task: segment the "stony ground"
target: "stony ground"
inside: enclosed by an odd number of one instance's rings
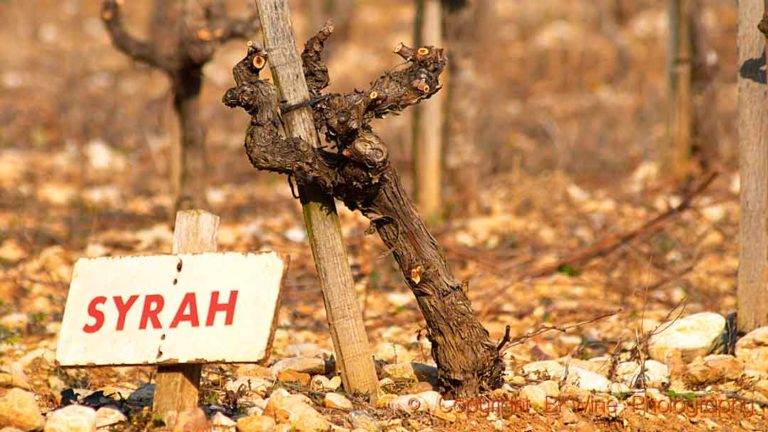
[[[727,315],[734,307],[735,245],[729,241],[736,231],[738,180],[722,174],[705,193],[694,198],[693,208],[671,218],[660,232],[632,241],[604,257],[538,277],[530,277],[531,269],[541,268],[611,234],[631,230],[680,202],[685,194],[669,193],[652,181],[652,169],[642,166],[627,182],[625,191],[584,190],[563,175],[499,180],[515,187],[490,190],[483,198],[494,206],[492,214],[436,223],[433,228],[459,278],[470,280],[470,296],[493,338],[501,339],[508,324],[513,338],[503,355],[507,366],[505,387],[472,400],[444,401],[433,387],[435,372],[418,309],[381,242],[364,234],[367,224],[361,216],[343,210],[341,214],[358,291],[381,380],[378,400],[374,405],[344,393],[336,370],[322,302],[297,204],[283,182],[260,181],[213,189],[209,195],[221,216],[220,250],[246,251],[266,247],[290,253],[293,258],[271,358],[266,365],[206,365],[201,400],[204,412],[181,414],[176,430],[292,430],[586,430],[704,430],[767,430],[762,409],[768,398],[768,328],[740,338],[733,357]],[[2,304],[0,314],[0,422],[22,430],[91,430],[95,426],[120,430],[163,430],[163,425],[152,421],[153,369],[146,367],[63,369],[55,361],[56,340],[73,263],[80,257],[169,252],[172,235],[166,194],[127,194],[121,183],[106,175],[87,187],[68,182],[67,169],[78,165],[76,153],[5,150],[0,152],[3,192],[7,199],[0,216],[6,230],[0,244]],[[126,156],[100,143],[90,144],[83,162],[96,177],[124,164]]]

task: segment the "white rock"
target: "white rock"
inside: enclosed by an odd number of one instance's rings
[[[538,385],[525,385],[520,391],[520,396],[526,398],[530,403],[533,408],[539,410],[543,409],[547,401],[547,396],[546,392],[543,388]]]
[[[354,407],[351,401],[344,396],[338,393],[331,392],[326,394],[324,399],[325,407],[330,408],[336,408],[340,409],[349,410],[353,409]]]
[[[427,412],[447,420],[451,421],[455,420],[455,414],[451,412],[455,402],[451,400],[443,400],[441,395],[435,391],[426,391],[420,393],[398,396],[389,401],[388,405],[391,409],[411,414],[417,412]]]
[[[309,343],[303,343],[301,344],[295,344],[289,345],[284,349],[285,353],[293,357],[315,357],[327,360],[334,354],[330,351],[319,347],[315,344]]]
[[[651,387],[660,388],[669,383],[669,368],[664,364],[654,360],[646,360],[644,366],[644,376],[645,384]],[[637,362],[631,361],[620,363],[617,367],[616,374],[620,381],[630,387],[635,386],[641,373],[641,367]]]
[[[242,391],[247,392],[253,392],[263,397],[274,384],[274,382],[263,378],[251,376],[240,376],[235,381],[226,382],[225,389],[232,392],[238,393]]]
[[[237,427],[237,423],[225,415],[220,412],[216,412],[212,417],[210,421],[211,427],[211,432],[235,432]]]
[[[329,382],[329,389],[334,390],[338,389],[341,385],[342,381],[340,376],[336,375],[331,378]]]
[[[725,219],[727,215],[727,209],[725,205],[721,204],[715,204],[702,208],[701,211],[702,215],[709,221],[713,223],[717,223]]]
[[[616,382],[611,384],[610,389],[610,393],[613,395],[622,395],[630,392],[631,390],[629,386],[623,383],[616,383]]]
[[[249,416],[238,419],[237,423],[237,430],[240,432],[270,432],[275,430],[276,423],[275,420],[270,417],[259,415],[249,415]]]
[[[310,384],[310,389],[317,391],[322,391],[330,389],[330,380],[326,377],[322,375],[316,375],[311,378]]]
[[[378,424],[377,421],[366,412],[361,410],[357,410],[349,413],[348,417],[353,426],[356,430],[361,430],[371,432],[379,432],[381,429]]]
[[[568,382],[578,385],[578,387],[585,391],[608,392],[610,388],[611,382],[605,377],[597,373],[578,367],[570,367],[568,370]]]
[[[102,428],[110,426],[124,422],[128,420],[126,416],[119,410],[113,407],[106,406],[99,408],[96,412],[96,421],[95,419],[96,428]]]
[[[52,412],[45,425],[44,432],[96,432],[96,411],[88,407],[77,405],[71,405]]]
[[[19,359],[19,363],[20,363],[26,367],[30,365],[35,360],[41,359],[49,365],[53,365],[55,362],[55,354],[54,350],[46,348],[38,348],[29,352]]]
[[[35,430],[42,428],[44,424],[44,420],[34,394],[17,388],[13,388],[0,398],[0,425],[15,427],[24,431]]]
[[[25,372],[23,364],[19,362],[14,362],[0,367],[0,386],[16,387],[27,390],[31,390],[31,386],[29,382],[29,378]]]
[[[27,313],[18,312],[14,312],[4,316],[0,320],[0,326],[4,327],[11,330],[26,330],[29,320]]]
[[[555,361],[549,360],[545,360],[543,361],[538,361],[526,364],[522,369],[523,375],[530,380],[539,380],[552,378],[555,379],[559,379],[563,377],[565,373],[565,367]]]
[[[687,366],[685,374],[685,381],[696,385],[713,384],[723,381],[730,380],[737,380],[741,375],[744,370],[744,365],[741,359],[728,355],[709,355],[703,358],[699,357]]]
[[[300,243],[304,242],[307,238],[305,229],[296,227],[294,227],[285,231],[283,234],[286,239],[295,243]]]
[[[103,140],[99,139],[95,139],[88,143],[85,150],[86,156],[91,167],[96,170],[122,171],[125,166],[125,158],[119,154]]]
[[[279,361],[269,368],[272,373],[276,376],[284,370],[292,370],[305,373],[314,374],[321,374],[325,373],[326,365],[325,360],[320,358],[306,357],[293,357],[285,359]]]
[[[663,323],[657,333],[651,336],[649,340],[649,354],[655,360],[667,363],[668,357],[679,353],[683,361],[689,362],[699,356],[704,356],[714,341],[721,336],[725,326],[725,318],[716,313],[704,312],[687,316],[672,322]]]
[[[403,379],[416,380],[416,376],[412,364],[409,362],[400,362],[402,363],[387,364],[382,367],[382,371],[385,377],[388,377],[394,379]]]
[[[377,344],[374,350],[374,357],[389,363],[400,362],[408,362],[412,360],[411,356],[407,349],[401,345],[394,343],[385,342]]]
[[[412,294],[403,292],[391,292],[386,295],[387,301],[396,307],[403,307],[415,301]]]
[[[764,373],[768,373],[768,327],[761,327],[750,332],[737,341],[735,353],[737,358],[743,361],[747,370],[757,371]]]
[[[8,239],[0,244],[0,259],[6,261],[15,263],[27,257],[28,255],[27,251],[14,239]],[[26,318],[26,314],[24,314]]]
[[[289,394],[285,391],[274,391],[268,401],[264,414],[275,418],[278,423],[289,423],[299,431],[310,432],[326,432],[331,426],[329,421],[307,403],[307,398]]]

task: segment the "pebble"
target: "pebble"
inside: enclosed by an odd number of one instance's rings
[[[29,322],[28,314],[20,312],[14,312],[0,318],[0,326],[4,327],[10,330],[16,330],[25,331]]]
[[[100,408],[96,412],[96,418],[95,420],[96,428],[101,428],[110,426],[124,422],[129,419],[119,410],[113,407],[105,406]]]
[[[406,348],[399,344],[387,342],[381,342],[374,349],[374,354],[375,358],[388,363],[407,362],[412,360],[411,356]]]
[[[269,368],[256,364],[244,364],[238,366],[236,370],[236,376],[249,376],[256,377],[272,381],[276,380],[276,376]]]
[[[41,413],[40,408],[35,398],[34,394],[18,388],[14,388],[7,392],[4,396],[0,397],[0,424],[17,428],[26,431],[39,429],[43,427],[45,421]]]
[[[720,337],[725,327],[725,318],[716,313],[704,312],[687,316],[671,322],[663,323],[659,328],[658,332],[650,337],[648,345],[649,354],[655,361],[666,362],[667,358],[678,353],[685,362],[689,363],[697,357],[705,355],[715,340]]]
[[[311,375],[307,373],[299,372],[291,369],[287,369],[278,373],[278,379],[280,382],[293,383],[297,383],[302,386],[308,386],[311,380]]]
[[[730,355],[710,355],[705,357],[698,357],[691,363],[687,366],[684,378],[687,383],[698,385],[713,384],[723,381],[739,379],[744,369],[744,365],[740,359]]]
[[[768,327],[761,327],[750,332],[737,341],[735,353],[737,358],[743,361],[747,369],[767,373],[768,371]]]
[[[285,347],[284,352],[294,357],[313,357],[320,358],[325,360],[330,359],[333,353],[330,351],[319,347],[315,344],[309,343],[302,343],[298,344],[293,344]]]
[[[96,411],[92,408],[79,405],[70,405],[52,412],[45,425],[44,432],[96,432]]]
[[[617,367],[616,374],[620,381],[630,387],[637,386],[641,373],[642,368],[643,378],[646,386],[657,388],[665,387],[669,382],[669,368],[664,364],[655,360],[645,360],[643,367],[636,362],[632,361],[620,363]]]
[[[225,390],[237,393],[246,392],[252,392],[264,397],[268,390],[273,387],[275,381],[268,380],[260,377],[248,376],[242,376],[232,381],[228,382],[225,386]]]
[[[309,399],[300,395],[292,395],[285,391],[278,391],[273,392],[267,403],[264,414],[268,416],[272,416],[276,419],[278,423],[289,423],[294,426],[296,430],[304,432],[327,431],[331,426],[329,422],[307,402]]]
[[[335,408],[339,409],[350,410],[354,408],[352,402],[344,396],[338,393],[326,393],[324,401],[325,407],[330,408]]]
[[[281,360],[276,363],[269,368],[272,373],[276,376],[281,372],[285,370],[292,370],[298,372],[312,374],[324,374],[326,371],[326,361],[320,358],[304,357],[294,357]]]
[[[611,382],[605,377],[597,373],[577,367],[570,367],[568,370],[568,381],[577,384],[581,390],[603,392],[608,392],[610,389]]]
[[[545,360],[541,361],[538,361],[526,364],[522,369],[522,374],[527,380],[536,381],[553,378],[554,379],[560,379],[565,373],[565,367],[553,360]]]
[[[153,400],[156,387],[156,384],[143,384],[136,390],[129,395],[128,401],[134,404],[141,406],[146,406],[151,405]]]
[[[417,379],[411,362],[400,362],[402,363],[387,364],[382,367],[383,375],[389,378],[396,379],[415,380]]]
[[[29,381],[29,378],[24,371],[23,365],[19,362],[14,362],[4,366],[0,366],[0,387],[17,387],[26,390],[31,390],[32,388]]]
[[[193,408],[179,414],[175,424],[173,428],[173,432],[208,432],[210,427],[205,414],[201,408]]]
[[[357,430],[361,429],[362,430],[370,432],[379,432],[381,428],[376,420],[367,413],[361,410],[359,410],[350,412],[348,417],[353,427]]]
[[[525,397],[534,409],[541,410],[547,405],[548,398],[553,398],[559,396],[560,393],[558,384],[554,381],[548,380],[537,384],[525,385],[520,391],[520,396]]]
[[[443,420],[452,421],[456,421],[456,415],[451,409],[455,401],[443,400],[441,395],[435,391],[426,391],[409,395],[397,396],[388,401],[388,407],[394,410],[411,414],[417,412],[427,412]]]
[[[330,379],[329,385],[331,385],[327,388],[334,390],[338,389],[342,384],[342,380],[340,376],[336,375]]]
[[[315,391],[334,390],[330,388],[330,380],[326,377],[322,375],[316,375],[312,377],[310,384],[310,389]]]
[[[220,412],[216,412],[211,418],[210,422],[211,426],[211,432],[236,432],[236,422]]]
[[[236,424],[238,432],[270,432],[274,431],[276,425],[275,420],[270,417],[259,415],[250,415],[252,416],[243,417],[237,420]]]

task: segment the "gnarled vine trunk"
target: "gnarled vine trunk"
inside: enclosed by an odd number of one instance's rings
[[[289,175],[301,185],[313,185],[343,201],[351,209],[358,209],[371,220],[372,226],[392,252],[426,320],[433,355],[438,367],[438,383],[441,390],[450,396],[465,397],[500,386],[503,367],[497,347],[476,317],[462,285],[454,280],[433,236],[429,232],[403,188],[398,175],[390,163],[387,147],[370,127],[371,120],[402,110],[436,93],[441,87],[438,78],[447,63],[442,49],[434,47],[411,48],[401,45],[394,51],[408,62],[408,67],[384,74],[373,82],[368,90],[341,94],[320,94],[329,81],[327,69],[320,56],[325,42],[333,29],[328,25],[308,41],[302,56],[305,76],[313,99],[301,105],[312,105],[317,129],[325,132],[326,140],[335,148],[318,150],[301,139],[284,137],[280,131],[281,113],[293,109],[279,104],[273,84],[258,78],[267,58],[267,52],[252,44],[246,57],[232,69],[237,86],[228,90],[223,102],[230,107],[243,107],[252,117],[245,139],[246,153],[255,168]]]

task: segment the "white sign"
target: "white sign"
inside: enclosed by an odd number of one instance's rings
[[[280,300],[280,290],[287,267],[287,258],[273,252],[252,254],[216,253],[82,259],[75,264],[57,349],[57,360],[63,366],[114,365],[227,362],[255,362],[264,358],[271,347],[274,323]]]

